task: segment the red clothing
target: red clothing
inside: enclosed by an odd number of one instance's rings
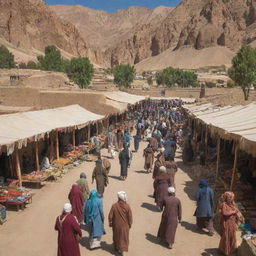
[[[75,217],[71,214],[62,214],[61,216],[57,217],[56,221],[55,228],[58,232],[58,251],[57,255],[60,256],[80,256],[80,250],[76,235],[78,235],[82,238],[82,233],[79,225]]]
[[[234,252],[237,247],[236,235],[237,225],[237,211],[234,205],[225,202],[220,205],[219,210],[221,214],[221,238],[219,246],[219,250],[225,255],[229,255]]]
[[[82,221],[83,209],[84,202],[83,197],[82,190],[80,186],[76,184],[74,184],[71,189],[68,197],[72,206],[72,214],[77,217],[77,219],[79,223]]]

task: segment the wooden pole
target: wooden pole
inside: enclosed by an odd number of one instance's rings
[[[36,170],[40,170],[39,157],[39,148],[38,141],[36,141],[35,144],[35,150],[36,164]]]
[[[72,132],[72,137],[73,147],[77,146],[76,145],[75,132],[75,128]]]
[[[220,137],[218,137],[217,144],[217,161],[216,166],[215,181],[215,188],[216,186],[218,177],[219,171],[220,155]]]
[[[88,142],[90,139],[90,124],[88,124]]]
[[[208,151],[208,133],[207,126],[206,124],[205,137],[205,158],[207,161]]]
[[[235,149],[235,153],[233,167],[232,178],[231,180],[230,191],[234,190],[233,189],[233,188],[235,177],[237,165],[238,148],[238,144],[236,144]]]
[[[22,179],[21,174],[20,161],[18,149],[17,149],[15,153],[16,167],[16,172],[19,182],[19,186],[22,186]]]
[[[59,157],[59,144],[58,131],[56,131],[56,158],[58,161]]]

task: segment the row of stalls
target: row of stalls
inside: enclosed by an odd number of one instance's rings
[[[243,241],[239,250],[240,256],[245,256],[256,255],[256,102],[245,106],[233,106],[217,107],[210,104],[195,106],[188,106],[184,107],[188,115],[188,126],[190,130],[188,134],[187,143],[191,143],[194,156],[198,156],[200,164],[205,166],[203,168],[208,170],[203,175],[208,178],[216,193],[216,198],[220,198],[220,194],[225,191],[229,190],[234,192],[237,204],[245,219],[245,223],[239,227],[244,231]]]
[[[40,188],[44,181],[55,180],[63,175],[82,162],[96,160],[96,156],[92,154],[96,149],[104,145],[106,135],[110,127],[115,127],[126,119],[127,112],[130,108],[138,110],[142,109],[144,97],[122,94],[111,97],[109,94],[109,99],[114,100],[117,98],[127,106],[117,112],[104,116],[93,113],[85,109],[78,105],[74,105],[58,108],[26,112],[4,115],[0,115],[0,221],[1,224],[6,218],[6,207],[15,207],[19,210],[24,208],[27,203],[31,203],[33,198],[34,192],[31,188]],[[128,104],[132,107],[127,108]]]

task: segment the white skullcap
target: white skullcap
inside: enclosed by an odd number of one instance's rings
[[[164,166],[160,166],[159,169],[160,172],[164,172],[165,174],[166,170],[166,167]]]
[[[168,193],[173,194],[174,194],[176,190],[175,189],[174,187],[168,187]]]
[[[117,193],[119,199],[123,201],[127,201],[127,199],[126,192],[122,191],[121,191]]]
[[[72,210],[72,205],[69,203],[65,203],[63,209],[64,212],[66,213],[70,213]]]
[[[160,149],[160,153],[161,151],[163,153],[165,150],[164,146],[163,148],[162,146]]]

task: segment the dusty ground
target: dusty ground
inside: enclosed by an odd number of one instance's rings
[[[152,180],[151,175],[147,174],[143,171],[144,160],[142,156],[142,148],[145,147],[145,143],[140,147],[140,151],[134,155],[133,161],[126,181],[121,181],[116,178],[119,176],[119,165],[117,160],[112,160],[112,166],[109,179],[110,183],[106,190],[104,197],[104,210],[106,218],[111,206],[116,200],[116,192],[124,189],[128,195],[128,200],[133,212],[134,220],[130,235],[130,246],[128,255],[137,256],[173,255],[188,256],[201,256],[219,255],[216,251],[219,239],[218,235],[211,237],[204,234],[198,234],[195,230],[195,219],[193,215],[195,208],[195,204],[192,198],[196,188],[196,182],[192,181],[185,169],[182,165],[179,156],[176,160],[180,168],[176,175],[177,195],[181,200],[183,208],[183,223],[178,227],[175,246],[171,251],[159,244],[156,236],[161,216],[161,213],[157,212],[152,196]],[[90,182],[94,163],[85,163],[74,169],[57,182],[47,183],[42,189],[37,190],[33,200],[33,204],[29,205],[27,209],[18,213],[13,211],[8,211],[8,221],[1,227],[0,238],[0,255],[9,256],[18,256],[22,255],[31,256],[52,256],[56,255],[57,243],[57,234],[54,230],[55,217],[61,212],[63,204],[68,201],[67,197],[70,187],[77,179],[81,171],[86,171]],[[107,234],[102,239],[102,249],[91,251],[88,248],[88,233],[83,230],[83,238],[81,244],[81,255],[93,256],[115,255],[111,246],[112,240],[112,231],[108,226],[107,220],[105,226]],[[91,189],[96,186],[89,185]]]

